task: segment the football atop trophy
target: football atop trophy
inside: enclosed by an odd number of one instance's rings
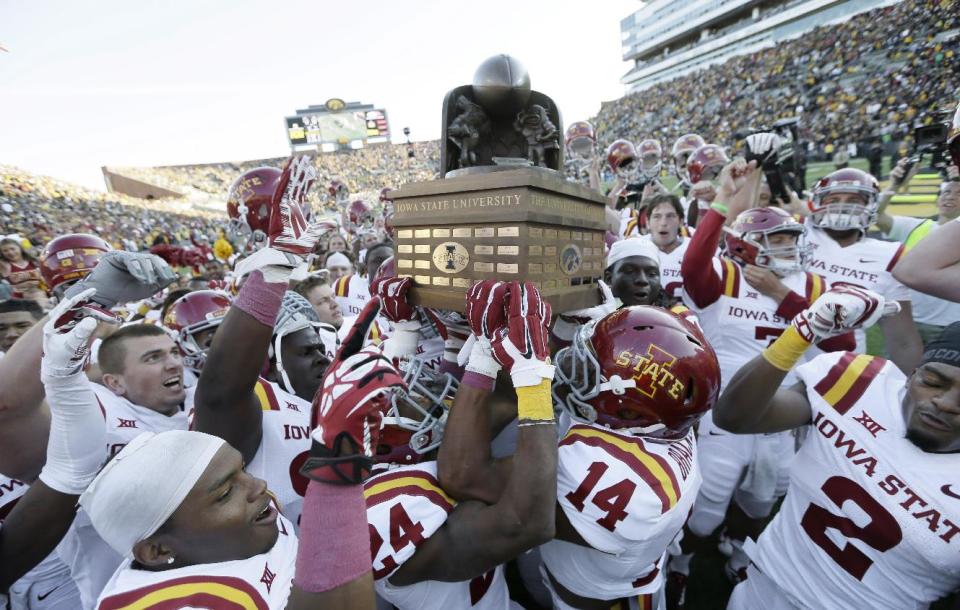
[[[529,74],[524,66],[515,58],[504,54],[500,54],[487,59],[478,67],[473,77],[472,88],[474,100],[489,114],[497,116],[508,116],[512,119],[519,112],[525,108],[530,98],[531,87]]]

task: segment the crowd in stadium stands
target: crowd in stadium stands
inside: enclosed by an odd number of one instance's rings
[[[496,257],[525,264],[491,263],[493,229],[444,214],[436,227],[394,228],[389,188],[437,177],[439,144],[374,145],[353,152],[192,166],[114,169],[117,173],[181,191],[186,197],[151,201],[92,191],[2,165],[0,176],[0,610],[209,608],[414,610],[596,608],[772,610],[960,608],[960,117],[957,1],[907,0],[604,105],[595,123],[574,122],[565,129],[569,180],[530,170],[536,189],[593,194],[597,221],[584,229],[567,215],[548,226],[499,227]],[[847,164],[847,145],[907,142],[914,123],[947,106],[955,109],[936,145],[945,152],[935,167],[902,157],[884,182]],[[806,190],[793,191],[784,168],[791,143],[770,132],[736,134],[799,112],[804,140],[838,167]],[[888,205],[920,172],[937,186],[935,218],[895,215]],[[433,308],[422,282],[464,291],[454,309]],[[470,197],[490,210],[487,225],[505,221],[487,197]],[[432,238],[472,240],[411,245],[432,230]]]
[[[428,180],[435,177],[439,162],[439,148],[436,141],[412,143],[414,157],[409,157],[407,145],[393,145],[385,144],[371,145],[362,149],[332,154],[321,154],[316,157],[315,165],[322,180],[341,179],[351,192],[365,198],[375,197],[383,186],[399,187],[404,182]],[[245,171],[259,166],[280,167],[286,158],[271,158],[233,163],[176,166],[115,168],[118,173],[143,180],[187,194],[200,193],[216,198],[225,198],[227,190],[235,178]]]
[[[827,158],[839,145],[863,144],[880,137],[892,154],[900,141],[910,141],[915,121],[931,122],[931,112],[951,105],[960,73],[960,55],[956,46],[960,30],[960,14],[955,3],[932,0],[907,0],[893,5],[862,13],[843,23],[815,28],[795,39],[749,55],[745,55],[604,104],[594,123],[603,146],[620,137],[637,141],[650,136],[669,143],[684,133],[700,133],[710,142],[729,144],[738,131],[771,126],[777,119],[800,116],[802,139],[810,144],[809,158]]]

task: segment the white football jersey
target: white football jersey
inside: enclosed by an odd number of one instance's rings
[[[299,522],[308,481],[298,470],[309,457],[311,425],[311,403],[295,395],[285,391],[275,383],[260,379],[254,389],[263,411],[261,443],[254,457],[246,467],[248,473],[267,482],[268,487],[275,496],[285,517],[299,529]]]
[[[368,279],[355,273],[350,275],[342,277],[335,282],[333,286],[333,290],[334,298],[345,317],[352,316],[357,316],[370,298]]]
[[[656,592],[663,585],[663,561],[667,547],[681,530],[691,509],[701,482],[693,429],[682,439],[670,441],[620,434],[599,426],[572,422],[566,413],[561,418],[561,427],[569,427],[559,443],[557,499],[567,518],[591,548],[555,539],[539,548],[546,569],[567,589],[580,596],[595,599],[616,599]]]
[[[620,224],[618,234],[619,239],[638,236],[640,235],[639,226],[639,213],[633,206],[627,206],[617,211],[620,216]]]
[[[40,609],[46,607],[44,602],[57,603],[56,607],[63,608],[70,605],[66,602],[72,599],[75,606],[80,604],[79,593],[72,580],[68,566],[62,562],[56,552],[52,552],[30,571],[10,586],[11,608],[25,608]],[[0,528],[7,516],[28,490],[29,485],[21,481],[0,475]],[[0,608],[7,608],[1,598]]]
[[[135,608],[207,609],[240,608],[255,610],[284,610],[290,593],[295,569],[298,542],[290,522],[278,515],[277,524],[279,534],[276,542],[268,552],[245,559],[211,564],[202,564],[156,572],[133,568],[129,562],[119,568],[112,576],[96,606],[97,610],[117,610]]]
[[[741,367],[759,354],[783,333],[792,320],[777,315],[778,303],[773,299],[762,294],[747,283],[740,266],[731,259],[716,257],[712,260],[714,269],[721,279],[723,293],[715,302],[704,308],[698,308],[685,293],[684,300],[686,305],[697,314],[702,330],[717,354],[721,370],[721,389]],[[813,302],[827,288],[822,276],[808,272],[794,272],[781,279],[789,289]],[[792,372],[784,381],[785,385],[793,384]]]
[[[179,410],[172,416],[167,416],[147,408],[136,405],[99,384],[93,382],[91,385],[105,420],[108,460],[114,456],[133,439],[145,431],[157,433],[170,430],[187,430],[192,417],[195,386],[187,389],[186,399]],[[80,592],[84,608],[91,608],[105,585],[123,559],[97,534],[86,512],[81,509],[57,550],[61,558],[70,568],[71,574]]]
[[[847,247],[842,247],[824,231],[806,223],[807,228],[806,241],[812,248],[811,260],[807,269],[823,276],[830,285],[845,283],[865,288],[878,293],[888,300],[909,301],[911,297],[908,289],[893,277],[891,271],[905,250],[902,244],[866,237]],[[855,333],[858,354],[866,351],[866,332],[859,328]]]
[[[414,555],[419,545],[435,533],[445,522],[456,504],[440,487],[437,479],[436,462],[426,462],[393,469],[370,478],[364,485],[368,521],[370,528],[372,564],[376,593],[399,609],[438,610],[469,608],[502,610],[509,607],[509,595],[501,566],[470,581],[455,582],[426,581],[407,586],[394,586],[389,583],[389,577]]]
[[[805,384],[813,423],[799,452],[784,504],[756,543],[745,548],[758,567],[800,605],[824,610],[862,608],[907,610],[924,608],[960,586],[960,454],[926,453],[908,441],[901,403],[906,393],[906,378],[894,364],[878,357],[843,352],[822,355],[798,368],[797,375]]]
[[[672,297],[678,299],[682,298],[683,288],[683,283],[681,273],[681,266],[684,255],[690,242],[690,237],[681,237],[681,242],[674,250],[668,253],[659,250],[660,275],[660,279],[662,290]],[[648,235],[640,236],[640,238],[652,244],[652,238]]]

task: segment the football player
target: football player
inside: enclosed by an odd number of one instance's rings
[[[185,367],[195,375],[199,375],[201,371],[214,335],[230,306],[230,298],[222,292],[210,290],[197,290],[178,298],[167,310],[163,320],[163,326],[174,333]]]
[[[663,290],[669,298],[681,300],[683,285],[681,271],[681,263],[690,241],[688,232],[684,225],[684,211],[679,198],[671,194],[659,194],[652,197],[646,205],[647,222],[649,233],[640,238],[653,244],[659,251],[660,278]]]
[[[867,237],[866,232],[876,219],[877,211],[878,186],[874,177],[858,169],[847,168],[825,175],[813,188],[806,222],[809,226],[808,240],[812,248],[810,270],[821,274],[833,285],[843,283],[863,287],[881,294],[889,301],[899,301],[901,309],[898,314],[880,320],[879,325],[885,340],[885,348],[892,361],[906,373],[911,372],[918,364],[922,349],[920,337],[913,322],[909,290],[890,274],[904,250],[904,245]],[[864,330],[857,330],[857,353],[863,353],[866,348],[866,336]]]
[[[32,485],[0,475],[0,606],[17,610],[72,610],[81,607],[80,594],[70,575],[70,570],[53,551],[74,519],[77,499],[97,473],[104,459],[105,431],[101,414],[83,371],[89,348],[89,341],[97,325],[95,317],[77,321],[75,305],[96,293],[92,289],[80,294],[76,300],[68,299],[55,308],[43,329],[43,357],[41,363],[41,376],[50,410],[50,429],[46,460],[40,475]]]
[[[316,426],[302,471],[312,479],[307,486],[299,541],[292,523],[279,513],[264,481],[245,472],[242,455],[220,438],[198,432],[177,431],[141,435],[104,468],[79,500],[100,533],[124,558],[96,605],[98,610],[138,607],[244,607],[277,610],[334,609],[369,610],[375,607],[362,488],[373,448],[377,443],[385,402],[383,394],[404,384],[392,365],[381,356],[360,350],[372,315],[359,322],[331,365],[315,404]]]
[[[637,188],[631,186],[636,180],[639,169],[638,157],[635,146],[627,139],[618,139],[609,145],[606,152],[606,158],[609,167],[615,176],[615,183],[607,194],[609,205],[620,214],[620,223],[615,237],[622,238],[639,234],[639,214],[636,206],[639,202],[641,194]]]
[[[706,212],[716,196],[716,182],[722,169],[730,160],[723,148],[715,144],[707,144],[698,148],[687,158],[686,175],[691,184],[686,201],[682,201],[686,206],[688,225],[694,227],[698,226],[699,220]]]
[[[825,291],[825,282],[821,276],[805,271],[804,227],[780,208],[755,208],[736,213],[752,203],[761,172],[740,158],[722,169],[716,203],[702,218],[698,230],[691,239],[681,267],[686,304],[697,314],[705,335],[717,351],[723,382],[787,328],[790,319]],[[747,437],[731,435],[715,427],[709,414],[700,422],[699,441],[704,479],[682,542],[682,552],[671,560],[670,606],[682,606],[691,555],[723,521],[732,497],[743,514],[729,525],[735,551],[726,571],[731,578],[741,578],[748,559],[738,549],[747,533],[761,527],[786,485],[787,469],[793,453],[794,438],[787,434]],[[721,257],[713,256],[724,230],[725,254]],[[850,347],[836,339],[825,347],[834,349]],[[732,226],[726,230],[724,224],[732,219]]]
[[[61,300],[70,298],[91,287],[96,288],[95,301],[84,308],[87,315],[104,315],[106,310],[116,305],[140,300],[154,294],[176,280],[176,276],[165,262],[153,255],[110,250],[101,240],[87,235],[68,235],[55,239],[45,248],[41,268],[48,285]],[[42,324],[38,323],[21,337],[0,362],[0,472],[18,480],[29,481],[35,479],[44,461],[45,443],[49,428],[49,417],[39,373],[42,350]]]
[[[357,315],[370,297],[370,284],[380,266],[384,261],[393,256],[393,245],[389,242],[382,242],[372,246],[367,250],[364,262],[365,274],[354,273],[341,277],[334,282],[333,287],[334,297],[345,317],[352,317]]]
[[[693,183],[690,179],[687,168],[687,159],[699,148],[706,145],[706,141],[700,136],[696,134],[686,134],[677,139],[674,143],[671,150],[671,156],[673,163],[673,172],[678,180],[677,186],[681,189],[682,195],[680,199],[683,206],[685,223],[690,226],[696,226],[696,217],[691,215],[696,213],[697,209],[695,206],[692,213],[688,195]]]
[[[555,608],[608,608],[614,600],[640,596],[644,607],[654,608],[662,585],[666,548],[681,530],[700,483],[693,426],[718,397],[720,375],[715,355],[697,328],[661,308],[640,306],[622,308],[599,320],[590,321],[578,331],[571,346],[557,353],[553,400],[562,408],[557,478],[556,539],[539,548],[544,563],[541,572]],[[491,459],[486,411],[479,403],[472,407],[457,402],[452,410],[441,449],[441,483],[455,497],[493,501],[506,491],[503,473],[519,466],[519,456],[498,460]],[[468,318],[477,337],[467,369],[495,375],[483,353],[492,321],[503,314],[499,283],[485,282],[472,289]]]
[[[313,309],[303,297],[287,289],[288,279],[319,238],[319,229],[292,218],[299,212],[297,199],[305,196],[312,179],[303,167],[307,160],[293,159],[285,170],[291,176],[272,198],[266,247],[238,263],[237,272],[247,278],[216,333],[196,389],[194,429],[223,438],[239,451],[250,473],[267,481],[288,519],[297,525],[307,482],[298,472],[308,455],[311,403],[336,349],[335,328],[317,324]],[[302,233],[295,228],[308,226]]]
[[[775,610],[800,607],[901,609],[923,608],[960,587],[960,493],[956,490],[960,465],[960,324],[952,324],[928,347],[918,368],[907,378],[895,364],[882,358],[847,352],[825,354],[796,366],[813,341],[855,328],[865,328],[899,308],[880,295],[851,285],[832,289],[794,319],[791,326],[769,348],[742,367],[730,381],[714,411],[716,424],[736,433],[770,433],[810,425],[810,430],[799,452],[783,506],[757,541],[745,547],[752,561],[747,580],[736,588],[727,607]],[[789,370],[794,372],[798,383],[783,387]]]

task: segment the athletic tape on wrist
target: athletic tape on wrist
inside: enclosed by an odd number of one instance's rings
[[[719,202],[713,202],[710,207],[714,210],[724,215],[727,215],[729,211],[728,207],[724,204]]]
[[[518,400],[518,417],[519,421],[554,420],[554,414],[551,390],[551,380],[543,379],[540,384],[533,386],[516,387],[516,392]]]
[[[493,391],[495,384],[495,379],[478,372],[469,370],[464,373],[460,383],[467,386],[480,390],[487,391]]]
[[[783,371],[790,371],[811,344],[799,332],[796,327],[790,324],[777,340],[762,352],[762,356],[773,366]]]

